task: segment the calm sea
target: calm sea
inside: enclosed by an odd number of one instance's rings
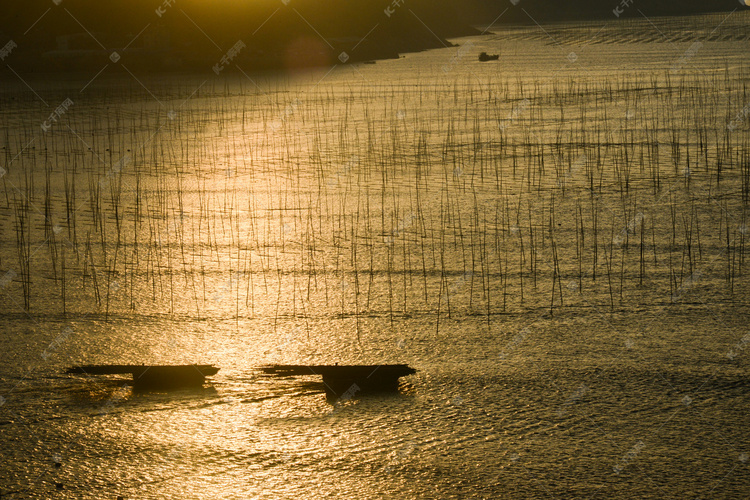
[[[3,498],[215,499],[220,498],[746,498],[750,495],[749,286],[746,244],[750,193],[748,12],[707,16],[502,29],[444,48],[368,65],[340,65],[302,74],[214,74],[159,77],[122,72],[113,65],[96,78],[56,79],[3,83],[0,179],[0,492]],[[255,368],[269,363],[407,363],[417,369],[397,393],[327,402],[319,379],[265,378]],[[135,394],[122,378],[65,376],[67,366],[87,363],[214,363],[222,369],[203,389]],[[501,55],[498,61],[478,62],[480,51]]]

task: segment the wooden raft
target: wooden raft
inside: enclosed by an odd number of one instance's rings
[[[382,365],[272,365],[260,367],[260,370],[267,374],[280,377],[314,375],[321,375],[325,386],[326,394],[330,397],[343,397],[347,395],[352,396],[360,392],[364,393],[397,391],[400,377],[414,374],[417,370],[405,364],[384,364]]]
[[[83,365],[69,368],[66,373],[73,374],[101,375],[120,374],[131,374],[133,379],[134,387],[138,388],[159,389],[170,389],[203,385],[206,376],[212,376],[218,372],[220,368],[210,365],[197,365]]]

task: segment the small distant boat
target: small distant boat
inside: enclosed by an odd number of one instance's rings
[[[414,374],[417,370],[405,364],[385,364],[381,365],[273,365],[260,367],[260,370],[267,374],[280,377],[311,375],[322,375],[326,394],[329,399],[342,398],[348,399],[360,393],[393,392],[397,391],[400,377]]]
[[[485,62],[487,61],[498,60],[499,58],[499,54],[495,54],[491,55],[486,53],[487,52],[481,52],[479,56],[479,61]]]
[[[120,374],[132,374],[134,387],[140,389],[158,389],[165,390],[204,385],[205,377],[215,375],[220,368],[210,365],[83,365],[69,368],[66,373],[73,374],[99,375]]]

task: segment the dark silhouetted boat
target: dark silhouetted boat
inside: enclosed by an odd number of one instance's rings
[[[66,373],[73,374],[100,375],[121,374],[132,374],[134,387],[140,389],[158,389],[165,390],[204,385],[205,377],[215,375],[220,368],[210,365],[83,365],[69,368]]]
[[[381,392],[397,392],[400,377],[414,374],[417,370],[405,364],[384,364],[382,365],[273,365],[261,367],[260,370],[267,374],[282,377],[312,375],[318,375],[322,376],[327,398],[341,398],[348,399],[354,395]]]
[[[485,52],[481,52],[479,56],[479,61],[485,62],[487,61],[498,60],[500,55],[496,54],[490,55]]]

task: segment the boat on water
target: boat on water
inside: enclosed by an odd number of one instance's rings
[[[191,365],[82,365],[69,368],[65,373],[72,374],[96,375],[131,374],[134,388],[141,389],[155,389],[166,390],[187,387],[202,386],[205,381],[205,377],[215,375],[220,369],[212,365],[201,365],[193,364]]]
[[[494,54],[490,55],[485,52],[481,52],[478,59],[483,62],[495,60],[499,60],[499,54]]]
[[[318,375],[322,376],[326,394],[329,399],[342,398],[348,399],[357,394],[362,394],[382,392],[394,392],[398,390],[399,378],[416,373],[417,370],[405,364],[383,364],[379,365],[272,365],[260,367],[260,371],[273,376],[284,377],[312,375]]]

